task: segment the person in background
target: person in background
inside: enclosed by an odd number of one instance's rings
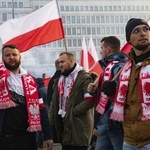
[[[53,88],[54,80],[60,77],[61,73],[61,71],[59,65],[59,59],[56,59],[55,64],[56,71],[54,75],[52,77],[48,85],[47,94],[48,105],[50,108],[50,104],[52,100]],[[56,130],[53,126],[52,133],[53,131],[53,140],[56,144],[57,140],[56,135]]]
[[[49,108],[49,106],[47,98],[47,87],[45,85],[43,80],[45,79],[41,78],[37,78],[36,81],[38,85],[38,87],[39,97],[43,99],[42,100],[44,101],[44,103],[48,114]]]
[[[36,80],[38,87],[38,91],[40,100],[44,101],[45,107],[48,114],[49,111],[49,107],[47,99],[47,88],[44,83],[44,79],[42,78],[36,78]],[[43,135],[42,131],[38,131],[40,132],[36,132],[37,140],[37,144],[39,149],[37,150],[42,150],[43,147],[46,147],[43,137]]]
[[[56,71],[52,77],[48,85],[47,93],[47,97],[49,108],[50,106],[50,104],[52,100],[53,88],[54,80],[60,77],[61,73],[61,71],[59,65],[59,59],[56,59],[55,63],[55,67]]]
[[[43,73],[42,76],[43,79],[47,79],[48,77],[46,73]]]
[[[1,97],[0,102],[0,150],[37,150],[36,133],[42,131],[44,135],[45,140],[49,150],[52,150],[53,143],[51,130],[50,125],[47,114],[42,101],[39,102],[39,98],[38,94],[37,85],[35,79],[25,70],[20,66],[21,62],[21,57],[19,49],[15,45],[9,44],[11,45],[5,45],[2,49],[2,58],[3,62],[0,65],[0,93]]]
[[[55,80],[53,88],[53,92],[52,99],[50,107],[50,111],[49,116],[52,127],[53,126],[57,129],[56,131],[57,139],[62,145],[62,150],[87,150],[90,145],[91,138],[92,134],[93,122],[93,114],[91,109],[94,107],[95,103],[94,98],[88,93],[87,88],[88,84],[93,81],[89,73],[86,72],[76,63],[75,58],[73,54],[69,52],[62,52],[59,56],[59,65],[61,72],[61,76]]]
[[[125,54],[120,52],[120,41],[117,37],[113,36],[110,36],[102,38],[101,43],[101,52],[100,52],[102,59],[98,61],[103,70],[103,72],[99,78],[99,79],[94,82],[95,83],[90,83],[88,87],[88,91],[92,93],[95,92],[97,101],[96,111],[98,112],[100,117],[99,121],[95,127],[93,131],[93,135],[97,136],[96,147],[95,145],[95,150],[122,150],[123,140],[123,134],[122,124],[119,122],[114,121],[109,118],[112,110],[113,103],[113,99],[111,99],[106,95],[102,92],[102,85],[106,80],[111,81],[117,73],[121,68],[126,60],[126,58]],[[106,89],[109,90],[114,91],[115,89],[110,88],[112,89]],[[113,84],[116,84],[116,81],[114,81]]]
[[[150,89],[150,50],[150,28],[148,24],[145,20],[138,18],[131,18],[127,23],[125,28],[126,34],[126,39],[129,44],[133,47],[128,55],[128,59],[120,72],[119,79],[116,91],[110,94],[108,89],[115,88],[115,85],[112,84],[112,82],[104,82],[103,89],[104,93],[111,96],[115,94],[114,105],[112,113],[110,117],[115,120],[123,122],[124,136],[123,150],[150,150],[150,132],[149,128],[150,122]]]

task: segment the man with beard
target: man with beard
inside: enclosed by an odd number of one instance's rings
[[[85,72],[75,61],[74,55],[72,53],[68,52],[62,52],[59,56],[59,65],[61,72],[61,76],[57,79],[54,82],[52,99],[50,107],[50,111],[49,115],[51,124],[55,127],[56,131],[57,139],[62,145],[62,150],[87,150],[90,144],[91,136],[92,136],[93,120],[93,111],[91,110],[94,106],[94,99],[87,91],[87,87],[90,82],[93,82],[91,77],[89,73]]]
[[[32,76],[25,70],[20,66],[21,62],[21,57],[19,49],[14,45],[5,45],[2,49],[2,57],[3,63],[0,63],[0,150],[37,150],[36,143],[36,133],[42,130],[49,150],[51,150],[53,142],[50,128],[50,124],[48,120],[48,116],[44,107],[43,101],[39,99],[36,82]]]
[[[150,122],[150,28],[147,22],[142,19],[137,18],[133,18],[128,21],[125,29],[126,31],[126,39],[128,43],[132,45],[131,51],[128,55],[128,59],[125,64],[121,71],[119,78],[118,87],[117,85],[116,93],[111,93],[112,95],[115,94],[115,98],[114,105],[112,113],[110,117],[115,120],[119,121],[123,121],[124,135],[124,139],[123,150],[150,150],[150,132],[149,128]],[[103,91],[106,95],[110,95],[108,88],[113,88],[112,83],[107,81],[103,85]]]

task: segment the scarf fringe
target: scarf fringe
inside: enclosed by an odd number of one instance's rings
[[[31,126],[27,128],[28,133],[29,132],[42,131],[42,129],[41,125],[37,125],[35,126]]]
[[[116,112],[112,112],[110,118],[110,119],[115,120],[120,122],[124,120],[124,116],[121,114]]]
[[[105,108],[100,106],[101,105],[97,105],[96,110],[98,113],[103,114],[104,114]]]
[[[62,110],[63,109],[59,109],[58,114],[61,115],[62,118],[64,118],[66,114],[66,111]]]
[[[10,101],[2,102],[0,104],[0,109],[5,109],[13,107],[16,107],[16,105],[12,100],[8,100]]]

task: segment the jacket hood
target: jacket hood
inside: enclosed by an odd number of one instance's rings
[[[117,61],[124,63],[127,59],[127,57],[125,53],[119,52],[119,53],[111,55],[103,59],[99,60],[99,62],[102,68],[105,68],[106,67],[108,62]]]

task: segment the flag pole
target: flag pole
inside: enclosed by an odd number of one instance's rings
[[[67,48],[66,40],[65,35],[63,40],[66,51],[68,51]],[[58,2],[58,0],[56,0],[57,8],[59,16],[61,19],[60,15],[60,11],[58,5],[59,7]],[[63,26],[61,27],[63,28]],[[62,22],[62,19],[61,20]],[[63,22],[62,23],[63,25]],[[63,30],[63,31],[64,31],[65,30]]]
[[[66,38],[63,39],[64,42],[65,50],[68,51],[67,49]]]

